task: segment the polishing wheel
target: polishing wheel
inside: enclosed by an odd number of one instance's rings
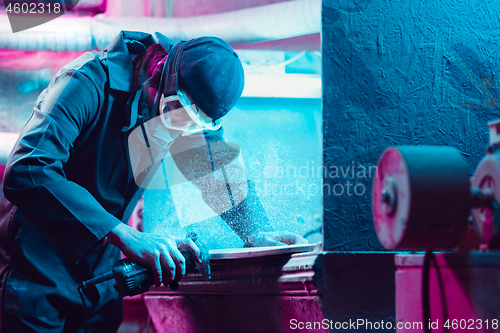
[[[382,245],[388,249],[440,249],[451,248],[457,245],[465,233],[471,205],[471,194],[469,177],[466,162],[458,150],[448,147],[426,146],[402,146],[387,148],[378,162],[377,175],[374,180],[372,198],[372,209],[377,236]]]
[[[474,225],[477,232],[485,243],[498,249],[499,237],[497,236],[500,228],[500,212],[498,203],[500,202],[500,151],[498,151],[490,153],[481,161],[471,182],[473,197],[472,213],[474,218]]]

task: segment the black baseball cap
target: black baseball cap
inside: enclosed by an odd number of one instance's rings
[[[195,104],[208,116],[215,120],[220,119],[232,109],[241,96],[244,85],[244,71],[238,55],[225,41],[217,37],[202,37],[176,43],[171,48],[163,69],[162,78],[159,90],[166,96],[175,95],[180,86],[187,92]]]

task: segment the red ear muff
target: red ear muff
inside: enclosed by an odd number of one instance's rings
[[[164,70],[163,69],[163,67],[165,63],[168,56],[169,55],[165,56],[160,62],[158,62],[153,71],[152,76],[154,76],[157,72],[158,71]]]

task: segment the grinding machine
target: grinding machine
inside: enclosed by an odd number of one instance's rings
[[[500,120],[488,123],[491,138],[485,154],[471,178],[466,161],[457,148],[436,146],[408,146],[390,147],[384,151],[379,161],[372,194],[372,209],[375,228],[379,241],[387,250],[395,250],[396,279],[396,332],[461,332],[470,328],[477,332],[500,332],[500,250],[500,151]],[[472,232],[476,242],[465,242]]]
[[[490,144],[487,148],[487,155],[483,158],[472,177],[469,176],[466,160],[457,148],[437,146],[408,146],[390,147],[384,151],[379,161],[373,186],[372,207],[375,227],[379,241],[386,248],[391,250],[406,249],[424,250],[429,249],[452,249],[463,239],[468,223],[472,222],[476,231],[482,242],[481,250],[499,248],[500,242],[500,120],[489,123],[490,133]]]

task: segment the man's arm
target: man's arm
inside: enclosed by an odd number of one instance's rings
[[[71,259],[77,260],[91,249],[112,229],[121,222],[115,217],[107,212],[86,189],[67,179],[62,165],[68,161],[73,143],[83,129],[97,112],[102,95],[93,81],[77,70],[70,69],[61,72],[39,96],[31,116],[21,133],[8,161],[3,186],[5,197],[22,211],[29,218],[61,245]],[[96,70],[94,80],[103,79],[98,75],[106,75]]]

